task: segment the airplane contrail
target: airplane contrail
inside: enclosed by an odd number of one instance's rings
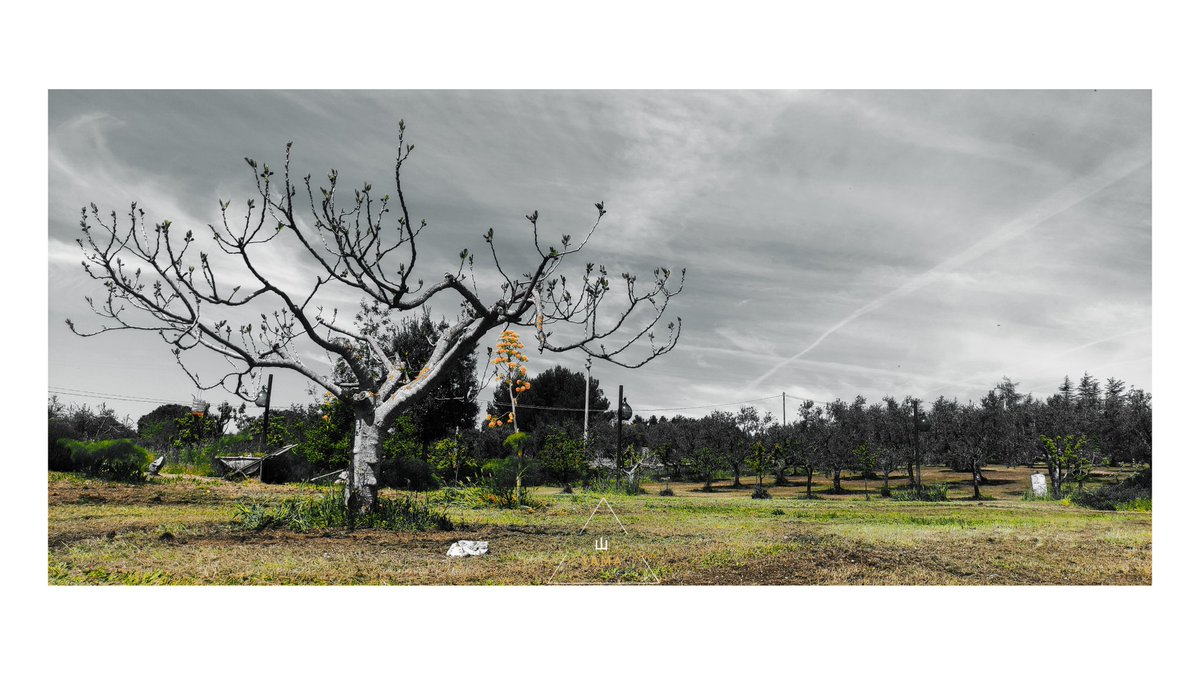
[[[1096,340],[1065,350],[1055,356],[1061,356],[1079,351],[1101,344],[1132,335],[1151,331],[1151,327],[1147,326],[1120,333]]]
[[[769,377],[817,347],[829,336],[859,317],[883,306],[893,299],[908,295],[928,285],[943,275],[975,259],[1073,207],[1138,171],[1150,165],[1142,148],[1128,150],[1112,157],[1092,172],[1071,182],[1043,200],[1029,212],[1005,224],[983,239],[909,281],[862,306],[824,331],[807,347],[773,367],[743,388],[742,393],[760,384]]]

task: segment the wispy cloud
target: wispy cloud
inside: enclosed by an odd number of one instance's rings
[[[122,393],[186,399],[190,386],[163,345],[123,334],[83,341],[66,331],[62,317],[86,318],[82,297],[103,292],[81,272],[76,245],[79,207],[90,202],[122,212],[134,198],[154,216],[199,229],[218,217],[217,198],[243,205],[254,189],[243,155],[280,165],[284,143],[293,139],[293,171],[319,178],[336,166],[345,186],[368,182],[390,193],[397,119],[404,118],[417,149],[402,175],[413,216],[428,219],[416,273],[428,281],[441,275],[465,246],[476,253],[482,294],[498,294],[499,276],[487,272],[481,234],[493,226],[507,270],[519,273],[531,258],[525,214],[539,208],[548,235],[582,232],[594,216],[593,201],[605,200],[609,211],[586,259],[646,278],[654,266],[688,267],[687,286],[669,312],[685,319],[679,349],[636,372],[596,363],[593,373],[611,393],[622,383],[636,408],[688,406],[787,393],[819,399],[908,394],[932,388],[951,396],[978,396],[995,375],[1036,383],[1083,371],[1149,385],[1148,342],[1132,333],[1150,328],[1150,193],[1149,158],[1150,120],[1148,92],[688,92],[670,91],[60,92],[50,95],[49,238],[51,382],[100,391],[119,381]],[[315,270],[292,246],[261,251],[263,268],[290,289],[310,284]],[[531,360],[532,372],[558,364],[581,369],[579,355],[546,355]],[[276,376],[280,400],[305,400],[304,382]],[[326,305],[353,306],[352,295],[331,293]],[[224,276],[237,277],[239,265],[214,257]],[[458,312],[449,299],[433,308],[435,315]]]
[[[1136,172],[1149,166],[1144,147],[1137,147],[1121,153],[1105,162],[1094,171],[1067,184],[1022,215],[1006,223],[978,242],[943,261],[934,267],[860,307],[825,330],[805,348],[772,368],[748,384],[742,391],[755,387],[774,374],[819,346],[825,339],[861,316],[884,306],[893,300],[910,294],[924,288],[965,264],[975,260],[1083,202]]]

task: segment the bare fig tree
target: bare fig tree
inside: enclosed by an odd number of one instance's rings
[[[256,398],[258,373],[273,368],[297,372],[351,408],[356,421],[352,458],[344,497],[352,515],[376,508],[381,437],[400,414],[434,391],[456,360],[471,351],[489,331],[502,326],[531,326],[539,351],[576,351],[633,369],[673,349],[683,326],[679,318],[667,325],[667,338],[657,341],[652,331],[683,284],[683,271],[673,283],[669,269],[657,268],[650,283],[639,286],[631,274],[611,283],[604,266],[583,265],[577,283],[569,283],[562,264],[585,248],[605,213],[604,202],[596,203],[597,215],[577,244],[566,234],[553,246],[542,239],[536,210],[526,217],[531,225],[533,268],[514,275],[501,264],[492,229],[483,236],[491,256],[488,266],[497,288],[488,297],[477,287],[474,255],[462,249],[457,266],[429,285],[414,277],[418,253],[417,240],[427,223],[411,218],[401,184],[401,170],[414,146],[404,143],[405,125],[401,121],[394,172],[395,194],[378,197],[369,182],[343,198],[337,170],[331,170],[323,187],[306,175],[298,186],[290,173],[291,142],[287,144],[281,185],[272,169],[247,157],[258,192],[236,216],[228,201],[220,202],[220,225],[207,225],[215,250],[204,251],[191,228],[181,235],[169,219],[147,227],[144,211],[134,202],[124,217],[113,211],[104,218],[95,203],[82,209],[80,243],[85,272],[104,285],[105,298],[86,301],[105,322],[93,330],[70,329],[85,337],[122,329],[155,332],[170,346],[180,366],[202,391],[221,387],[248,402]],[[441,325],[432,353],[425,363],[405,363],[376,340],[380,320],[425,308],[439,294],[449,294],[461,304],[457,319]],[[323,287],[341,287],[371,310],[348,322],[314,302]],[[184,363],[184,355],[197,349],[218,354],[229,366],[220,378],[201,379],[198,365]],[[289,284],[264,272],[260,252],[285,251],[296,259]],[[302,268],[312,281],[295,284],[295,268]],[[602,303],[612,290],[620,305]]]

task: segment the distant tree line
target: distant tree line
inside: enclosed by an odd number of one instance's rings
[[[1095,465],[1151,464],[1151,395],[1111,377],[1104,385],[1086,372],[1076,385],[1068,376],[1054,394],[1042,399],[1018,391],[1018,384],[1005,379],[979,399],[963,401],[941,397],[927,404],[908,396],[901,400],[888,396],[872,404],[863,397],[829,402],[800,401],[785,426],[750,406],[736,412],[714,411],[701,418],[634,418],[626,436],[632,444],[648,445],[669,476],[701,480],[709,490],[719,473],[729,475],[736,488],[747,473],[755,474],[757,485],[762,485],[764,476],[773,476],[776,484],[786,484],[799,476],[811,497],[813,474],[822,473],[831,477],[833,492],[844,492],[843,479],[848,472],[882,477],[887,492],[894,474],[913,488],[921,487],[920,466],[937,463],[970,474],[977,499],[985,465],[1047,465],[1054,494],[1060,494],[1064,481],[1083,481]]]
[[[1151,395],[1111,377],[1103,384],[1086,372],[1076,384],[1066,377],[1055,393],[1042,399],[1019,391],[1017,383],[1004,379],[978,399],[961,400],[942,397],[930,402],[888,396],[872,404],[863,397],[825,402],[802,400],[788,412],[787,424],[748,405],[735,412],[717,410],[700,417],[636,416],[624,425],[624,453],[616,453],[615,414],[597,379],[590,380],[588,435],[584,444],[581,408],[586,375],[556,366],[533,377],[519,405],[524,450],[530,461],[525,484],[569,484],[600,474],[641,469],[672,480],[695,480],[708,489],[727,476],[735,488],[752,476],[755,490],[799,481],[811,498],[815,475],[828,475],[835,493],[847,491],[848,476],[882,478],[884,494],[895,485],[922,489],[921,467],[939,464],[970,475],[976,498],[987,479],[984,467],[1045,464],[1055,496],[1070,482],[1082,483],[1095,466],[1123,464],[1150,465],[1152,443]],[[384,484],[415,489],[482,479],[513,452],[504,444],[509,431],[478,425],[478,406],[470,395],[475,366],[468,355],[438,393],[439,404],[426,405],[400,417],[383,440]],[[67,407],[51,399],[51,458],[56,438],[95,440],[128,438],[177,464],[204,467],[214,455],[246,454],[261,450],[262,417],[224,404],[212,416],[196,417],[187,406],[163,405],[138,420],[136,427],[116,419],[108,408]],[[296,443],[295,465],[282,473],[285,480],[345,468],[352,445],[354,418],[336,398],[320,402],[273,411],[266,439],[270,448]],[[395,349],[419,350],[432,326],[427,319],[406,324],[393,334]],[[490,413],[506,412],[510,401],[498,395],[487,405]]]

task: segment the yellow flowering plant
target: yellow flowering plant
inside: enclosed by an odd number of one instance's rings
[[[519,496],[523,495],[522,478],[524,472],[523,459],[524,442],[525,435],[520,433],[517,423],[517,404],[520,395],[531,388],[530,382],[526,379],[528,358],[522,352],[524,345],[516,332],[504,329],[497,343],[492,364],[497,368],[497,386],[508,390],[511,408],[509,412],[498,416],[487,415],[487,424],[489,428],[497,428],[512,424],[513,434],[508,437],[516,452],[518,468],[516,478],[516,491]]]
[[[515,331],[505,330],[501,334],[495,349],[496,356],[491,360],[497,371],[497,386],[506,389],[509,394],[511,408],[509,412],[495,416],[489,414],[486,419],[489,428],[496,428],[511,424],[514,432],[518,431],[516,411],[519,395],[531,389],[531,383],[526,379],[528,357],[523,354],[524,345]]]

